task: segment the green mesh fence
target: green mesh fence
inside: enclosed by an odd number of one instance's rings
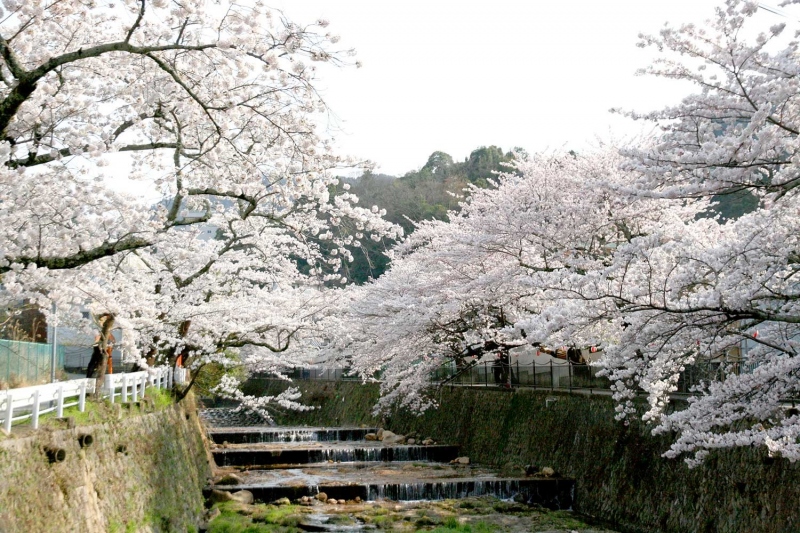
[[[13,386],[23,384],[34,384],[49,380],[50,374],[52,349],[50,344],[4,340],[0,340],[0,384],[7,386]],[[64,346],[57,346],[56,371],[64,368]]]

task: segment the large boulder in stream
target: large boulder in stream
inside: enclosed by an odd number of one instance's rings
[[[405,440],[405,435],[399,435],[389,432],[384,432],[383,443],[387,445],[402,444]]]
[[[220,503],[233,500],[230,492],[213,489],[209,498],[211,502],[216,503]]]
[[[252,492],[245,490],[241,490],[231,494],[231,499],[238,502],[247,505],[251,505],[254,501],[254,496]]]

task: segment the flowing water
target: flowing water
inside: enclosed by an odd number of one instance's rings
[[[284,497],[294,500],[303,496],[315,496],[322,492],[335,499],[386,500],[404,501],[453,499],[475,496],[495,496],[502,499],[513,498],[555,509],[570,509],[574,495],[574,480],[532,477],[504,478],[489,469],[450,463],[459,456],[457,447],[442,445],[385,445],[382,441],[365,441],[366,434],[376,430],[361,428],[315,428],[251,427],[210,429],[209,435],[216,446],[211,450],[218,467],[233,467],[241,470],[242,483],[237,486],[216,486],[218,490],[249,490],[259,501],[268,502]]]
[[[455,507],[448,501],[485,501],[480,497],[493,497],[521,506],[515,513],[523,515],[525,510],[570,510],[574,499],[574,480],[552,477],[502,477],[493,469],[467,464],[452,464],[458,455],[458,447],[442,445],[387,445],[382,442],[365,440],[367,434],[376,432],[375,428],[346,428],[262,427],[211,427],[209,435],[213,444],[211,451],[221,474],[234,471],[239,478],[237,484],[209,486],[208,495],[213,489],[235,493],[243,489],[251,492],[256,502],[269,503],[285,498],[309,507],[304,509],[300,527],[308,531],[355,531],[379,527],[380,517],[369,518],[365,505],[396,505],[392,512],[404,514],[407,505],[411,509],[434,505]],[[441,517],[427,526],[453,519],[445,511],[438,512]],[[337,501],[335,509],[321,503],[327,499]],[[410,520],[422,529],[432,529],[418,522],[424,518]]]

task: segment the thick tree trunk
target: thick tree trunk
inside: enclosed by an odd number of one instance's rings
[[[95,395],[99,397],[101,393],[107,369],[109,340],[114,326],[115,319],[113,315],[109,314],[103,314],[98,319],[101,325],[101,331],[99,336],[98,347],[101,355],[100,362],[97,368],[97,373]]]

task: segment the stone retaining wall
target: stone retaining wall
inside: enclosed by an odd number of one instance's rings
[[[0,440],[0,533],[49,533],[78,532],[86,533],[181,532],[197,531],[203,512],[202,489],[210,472],[198,421],[193,410],[177,404],[159,412],[134,416],[110,423],[67,430],[41,430],[28,437]],[[66,450],[66,460],[51,464],[43,450],[47,447],[57,447]],[[93,435],[94,444],[82,450],[77,437],[86,433]]]
[[[371,416],[369,408],[377,397],[376,386],[347,383],[337,384],[306,382],[300,384],[310,402],[322,408],[311,412],[290,414],[282,423],[318,425],[355,424],[385,424],[388,430],[403,433],[413,430],[447,444],[459,444],[472,461],[500,467],[507,473],[520,473],[524,465],[550,466],[562,474],[577,479],[576,510],[611,522],[626,531],[729,533],[749,532],[784,533],[800,531],[800,464],[769,458],[763,447],[713,452],[702,467],[690,470],[683,461],[663,459],[660,455],[669,447],[667,438],[653,438],[645,425],[636,422],[626,426],[614,420],[613,402],[608,398],[537,392],[527,390],[507,391],[454,388],[441,391],[440,407],[421,416],[400,412],[381,420]]]

